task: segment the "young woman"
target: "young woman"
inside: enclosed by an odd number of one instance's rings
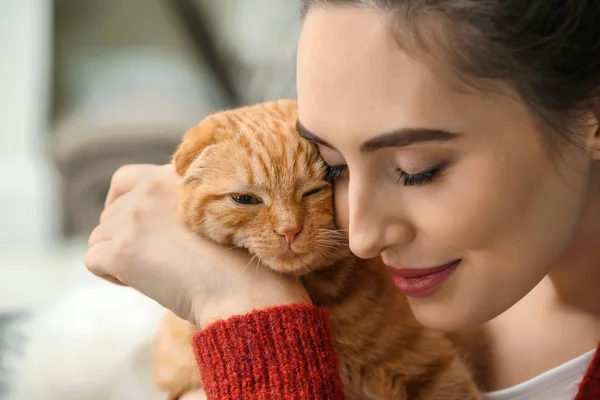
[[[483,324],[489,335],[486,386],[489,399],[600,399],[600,357],[593,355],[600,338],[600,166],[600,5],[597,0],[486,0],[369,0],[305,1],[303,28],[299,44],[297,78],[301,135],[318,144],[324,160],[341,173],[335,184],[337,223],[348,230],[351,250],[362,258],[380,257],[393,271],[398,288],[407,294],[416,317],[426,326],[447,330],[459,330]],[[265,271],[239,276],[249,257],[192,237],[176,218],[176,177],[169,166],[125,166],[115,174],[101,222],[91,236],[85,264],[96,274],[134,287],[203,329],[194,343],[209,398],[253,398],[342,399],[326,312],[310,305],[300,285]],[[260,353],[259,337],[268,339],[279,351]],[[407,269],[420,271],[420,284],[404,279]]]

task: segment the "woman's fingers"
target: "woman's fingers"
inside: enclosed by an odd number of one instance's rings
[[[84,263],[90,272],[99,277],[111,283],[123,286],[129,286],[118,279],[119,272],[118,251],[114,242],[108,240],[106,241],[102,241],[90,246],[86,252],[84,259]]]
[[[173,167],[169,164],[165,165],[139,164],[131,164],[120,167],[112,176],[110,187],[105,203],[105,207],[109,205],[122,195],[130,191],[141,182],[157,175],[158,170],[163,169],[167,173],[173,171]]]
[[[99,277],[111,283],[121,286],[128,286],[121,282],[117,279],[109,275],[99,275]]]
[[[112,202],[123,194],[128,192],[134,188],[138,183],[145,169],[153,166],[142,164],[134,164],[132,165],[126,165],[121,167],[116,170],[111,179],[109,191],[105,200],[105,208],[109,206]]]
[[[114,251],[112,242],[108,240],[95,243],[88,248],[84,257],[84,262],[89,271],[98,276],[106,279],[107,274],[114,274],[110,264],[111,255]],[[112,279],[119,281],[119,280],[112,275]]]

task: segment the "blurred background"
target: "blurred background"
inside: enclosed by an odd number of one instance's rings
[[[295,52],[299,26],[297,0],[0,0],[0,187],[0,400],[115,398],[87,384],[86,396],[68,387],[77,380],[72,370],[85,369],[79,359],[68,360],[59,338],[65,332],[86,332],[81,330],[86,317],[97,322],[82,305],[90,298],[73,298],[73,293],[83,287],[89,297],[98,281],[87,276],[83,262],[87,236],[97,223],[112,174],[121,164],[145,162],[166,163],[185,130],[216,110],[283,97],[295,97]],[[98,296],[104,296],[114,288],[102,287]],[[117,329],[114,335],[137,336]],[[70,301],[71,306],[57,310],[58,305]],[[96,376],[97,387],[108,386]],[[122,301],[144,302],[137,297]],[[131,294],[114,293],[115,298]],[[61,380],[61,394],[56,387]],[[54,382],[52,388],[43,382]],[[136,398],[131,394],[121,398]]]

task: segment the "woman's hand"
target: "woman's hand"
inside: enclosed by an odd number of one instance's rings
[[[172,311],[177,315],[201,327],[214,320],[247,313],[251,310],[292,303],[310,303],[309,299],[303,287],[294,279],[281,276],[265,268],[248,267],[251,258],[246,252],[230,250],[195,235],[178,219],[177,207],[179,179],[171,165],[129,165],[121,168],[114,174],[100,222],[89,237],[89,248],[85,257],[85,264],[91,272],[112,282],[133,287]]]

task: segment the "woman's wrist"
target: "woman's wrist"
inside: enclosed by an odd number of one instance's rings
[[[202,329],[211,322],[226,319],[232,316],[246,314],[253,311],[288,304],[311,304],[311,300],[303,286],[296,278],[279,274],[253,260],[247,251],[235,249],[225,251],[223,247],[213,242],[199,238],[190,249],[191,258],[203,264],[192,267],[188,279],[184,284],[186,289],[183,293],[189,293],[190,309],[191,314],[188,320]],[[198,268],[202,268],[204,274],[200,275],[194,272]]]
[[[196,307],[196,323],[201,330],[211,323],[214,322],[227,319],[234,316],[245,315],[254,311],[268,309],[268,308],[295,304],[303,304],[308,305],[312,304],[311,300],[304,288],[294,277],[284,277],[268,271],[264,276],[255,278],[261,281],[247,283],[243,292],[236,290],[231,295],[220,298],[220,301],[211,301],[212,304],[203,304]],[[255,289],[251,291],[245,288],[252,288]]]

